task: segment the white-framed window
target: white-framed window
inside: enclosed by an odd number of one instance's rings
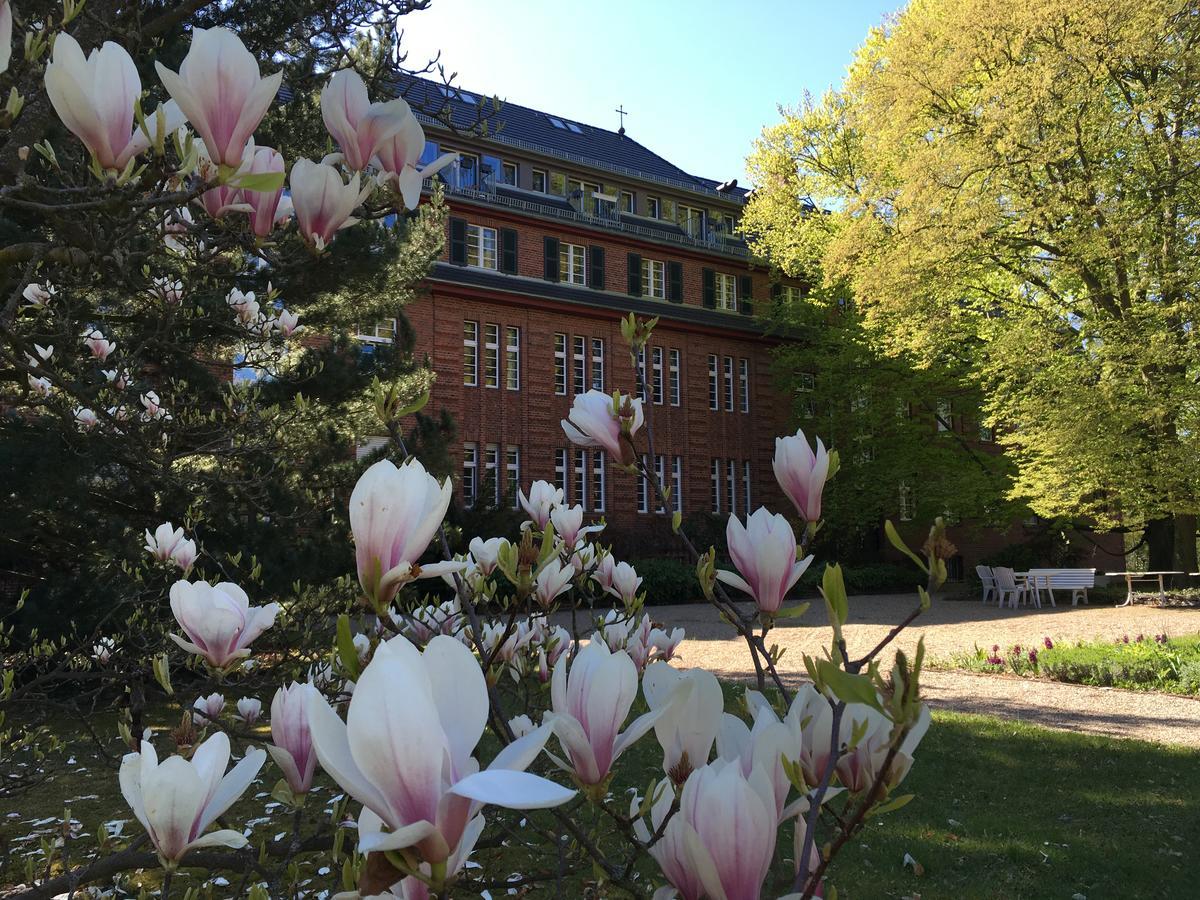
[[[586,451],[580,448],[573,448],[573,481],[572,485],[575,502],[582,506],[585,510],[588,509],[589,496],[588,491],[588,476],[587,455]]]
[[[661,486],[667,483],[666,478],[666,457],[661,454],[655,454],[655,469],[657,484]],[[665,513],[665,509],[662,504],[661,499],[661,494],[656,487],[655,492],[657,498],[656,511],[659,514]]]
[[[563,491],[564,501],[569,503],[569,498],[570,494],[567,474],[568,472],[568,451],[565,449],[555,449],[555,487]]]
[[[953,425],[952,418],[952,406],[949,400],[939,398],[936,403],[936,423],[938,432],[946,432],[952,430]]]
[[[515,391],[520,389],[521,380],[520,371],[520,353],[521,339],[520,326],[506,326],[506,347],[505,352],[506,358],[505,362],[506,386],[508,390]]]
[[[678,208],[678,222],[688,235],[692,237],[699,237],[703,235],[704,217],[703,210],[680,204]]]
[[[595,195],[601,192],[601,186],[597,183],[591,183],[572,178],[568,182],[568,190],[573,196],[577,191],[579,195],[579,209],[586,214],[592,215],[596,214],[597,201]]]
[[[462,491],[463,503],[466,508],[472,508],[476,505],[477,491],[478,445],[473,442],[464,443],[463,450]]]
[[[508,445],[506,449],[506,492],[514,509],[519,508],[518,492],[520,488],[520,447],[515,445]]]
[[[559,269],[561,282],[578,285],[586,285],[586,246],[561,242],[559,248]]]
[[[736,514],[737,504],[737,468],[735,459],[728,459],[726,463],[727,510],[732,514]]]
[[[744,510],[748,517],[751,513],[751,465],[748,459],[743,462],[743,468],[742,487]]]
[[[911,404],[907,401],[902,399],[897,401],[895,413],[897,418],[907,419],[911,418]]]
[[[796,390],[803,392],[811,392],[815,390],[815,374],[811,372],[800,372]]]
[[[721,460],[714,457],[711,461],[711,473],[710,471],[711,485],[710,504],[712,513],[717,514],[721,512],[722,503],[721,480]]]
[[[605,391],[605,342],[603,338],[592,338],[591,343],[591,389]]]
[[[651,352],[651,384],[653,403],[661,405],[664,400],[663,367],[663,351],[661,347],[652,347]]]
[[[746,358],[739,358],[740,398],[740,409],[742,413],[750,413],[750,387],[749,360]]]
[[[641,265],[642,293],[644,297],[659,299],[665,299],[665,263],[659,260],[643,259]]]
[[[668,354],[668,388],[670,399],[670,404],[674,406],[681,406],[681,354],[677,348],[670,348]]]
[[[465,386],[478,386],[478,338],[479,327],[478,322],[465,319],[463,337],[463,382]]]
[[[729,213],[725,213],[721,216],[725,234],[731,236],[735,234],[736,230],[736,219],[735,215]]]
[[[503,183],[510,185],[516,185],[518,181],[518,164],[513,162],[502,162],[502,167]]]
[[[724,403],[725,411],[730,412],[734,411],[734,366],[732,357],[726,356],[723,361],[724,375]]]
[[[502,482],[500,468],[500,450],[499,445],[490,443],[485,446],[484,461],[484,485],[490,478],[493,497],[493,506],[499,507],[502,495]]]
[[[994,428],[981,421],[979,427],[979,435],[978,440],[982,443],[993,443],[995,440],[995,433]]]
[[[365,325],[355,325],[355,339],[364,343],[393,344],[396,331],[396,318],[385,318],[377,322]]]
[[[596,450],[591,452],[592,460],[592,477],[591,484],[592,494],[590,507],[592,512],[604,512],[606,505],[606,457],[603,451]]]
[[[709,409],[714,410],[719,410],[718,361],[718,357],[714,354],[710,354],[708,358],[709,362]]]
[[[657,219],[661,217],[661,200],[657,197],[648,197],[646,199],[646,216],[650,218]]]
[[[801,287],[794,285],[780,285],[779,292],[779,299],[784,302],[791,303],[799,303],[802,299]]]
[[[643,514],[649,513],[649,488],[647,480],[644,475],[639,474],[637,477],[637,512]],[[647,463],[647,457],[643,454],[642,459],[643,468],[645,468]]]
[[[546,193],[547,189],[547,171],[534,168],[531,172],[531,189],[536,192]]]
[[[556,395],[567,395],[567,335],[563,333],[554,333],[554,391]]]
[[[499,388],[500,380],[499,335],[499,325],[495,323],[485,323],[484,330],[484,385],[488,388]]]
[[[620,211],[631,214],[635,212],[635,196],[632,192],[622,190],[619,195]]]
[[[906,482],[902,482],[899,486],[899,517],[900,521],[904,522],[913,521],[915,514],[915,498],[913,488]]]
[[[573,339],[573,366],[574,394],[584,394],[588,389],[586,381],[586,361],[587,339],[583,336],[576,335]]]
[[[643,402],[648,402],[649,398],[649,375],[646,352],[644,345],[638,349],[637,361],[638,373],[640,377],[641,385],[640,395]]]
[[[355,453],[355,457],[356,461],[360,461],[365,458],[373,455],[389,444],[390,438],[385,435],[380,436],[369,436],[361,438],[356,444]]]
[[[726,273],[715,273],[715,297],[717,309],[736,312],[738,308],[737,293],[737,279],[734,275]]]
[[[474,225],[468,224],[466,231],[467,243],[467,265],[472,267],[497,270],[497,233],[495,228]]]
[[[683,510],[682,491],[683,469],[682,457],[678,455],[673,457],[671,486],[672,490],[671,503],[672,501],[672,511],[678,513],[682,514]]]

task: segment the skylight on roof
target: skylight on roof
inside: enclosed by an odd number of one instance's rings
[[[547,115],[547,118],[554,127],[565,130],[567,126],[562,120],[554,116]]]
[[[446,85],[438,85],[440,92],[446,97],[450,99],[457,99],[469,104],[475,104],[476,100],[472,95],[464,91],[450,87]]]
[[[567,122],[566,124],[568,129],[575,133],[582,134],[582,129],[578,125],[572,122]]]

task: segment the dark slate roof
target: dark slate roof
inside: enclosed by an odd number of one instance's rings
[[[636,176],[640,174],[679,188],[740,202],[747,191],[738,187],[724,194],[716,194],[715,189],[720,182],[691,175],[628,136],[561,116],[540,111],[504,100],[498,112],[490,112],[488,138],[503,144],[521,146],[555,156],[576,157],[583,164]],[[448,108],[454,126],[467,129],[477,122],[483,105],[485,109],[493,102],[490,97],[454,87],[449,97],[443,84],[406,74],[396,82],[395,89],[419,114],[423,111],[430,115],[443,115]],[[555,120],[565,127],[557,127]]]

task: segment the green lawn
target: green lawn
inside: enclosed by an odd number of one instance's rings
[[[989,898],[1067,900],[1080,893],[1090,900],[1193,897],[1200,844],[1200,754],[1188,750],[1060,732],[990,718],[938,712],[917,754],[915,766],[901,790],[918,795],[909,805],[874,824],[839,857],[832,878],[842,900],[918,897],[922,900]],[[20,802],[0,801],[0,885],[22,881],[25,854],[38,845],[18,839],[36,829],[30,821],[61,814],[64,802],[76,797],[71,813],[91,835],[102,821],[131,817],[117,791],[115,775],[107,775],[88,749],[79,745],[73,758],[90,772],[65,774]],[[644,785],[662,758],[652,734],[639,743],[620,767]],[[265,795],[279,775],[268,763],[261,781],[235,813],[235,822],[264,815]],[[782,888],[791,864],[790,841],[782,847],[778,887]],[[256,830],[269,841],[286,828],[278,818]],[[919,877],[901,863],[907,852],[925,868]],[[327,789],[316,794],[313,812],[318,813],[334,792]],[[340,889],[327,875],[310,886]],[[311,878],[322,860],[304,868]],[[127,823],[126,834],[137,834],[136,822]],[[485,865],[496,851],[478,854]],[[522,868],[513,859],[504,871]],[[142,884],[156,881],[154,872]]]

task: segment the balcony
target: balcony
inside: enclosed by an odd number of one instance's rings
[[[436,175],[448,195],[505,207],[537,215],[620,232],[628,235],[741,258],[749,258],[749,250],[742,238],[724,233],[724,225],[707,222],[707,218],[690,220],[683,225],[668,221],[651,219],[622,212],[614,199],[595,194],[585,198],[580,190],[567,197],[528,191],[496,181],[495,173],[487,166],[463,168],[456,163]],[[427,191],[432,186],[428,179],[425,185]]]

